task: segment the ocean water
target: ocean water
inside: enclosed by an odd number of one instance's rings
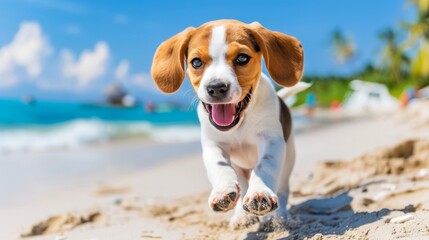
[[[0,153],[4,153],[28,151],[40,151],[57,148],[73,148],[88,144],[106,141],[119,138],[137,137],[164,142],[180,141],[184,142],[195,141],[199,139],[199,134],[198,120],[195,108],[191,107],[184,109],[170,109],[162,111],[150,112],[146,111],[143,106],[138,106],[126,108],[76,103],[67,103],[43,101],[39,101],[27,104],[19,100],[0,100]]]

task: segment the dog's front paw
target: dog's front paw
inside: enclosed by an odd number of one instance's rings
[[[248,192],[244,198],[243,205],[243,209],[248,212],[256,215],[261,216],[273,211],[278,208],[278,199],[276,195],[270,191],[254,191],[252,192],[248,191]]]
[[[209,198],[209,206],[216,212],[226,212],[234,208],[240,196],[240,189],[238,184],[234,184],[236,185],[233,187],[229,187],[221,188],[220,190],[214,189],[213,190]]]

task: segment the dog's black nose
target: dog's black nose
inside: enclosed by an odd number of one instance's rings
[[[207,85],[207,91],[209,95],[210,96],[216,98],[222,98],[226,96],[229,90],[229,85],[228,85],[224,83],[215,83]]]

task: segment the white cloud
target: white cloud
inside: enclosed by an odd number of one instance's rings
[[[32,78],[39,76],[42,71],[42,63],[44,58],[52,52],[51,47],[47,39],[43,34],[40,25],[36,22],[23,22],[13,39],[11,43],[8,44],[0,49],[0,85],[10,85],[14,83],[18,80],[16,73],[17,68],[21,68],[25,69],[27,75]]]
[[[115,71],[115,75],[116,79],[122,80],[120,79],[125,79],[128,74],[129,69],[130,65],[128,61],[126,60],[122,60],[117,67]]]
[[[62,63],[64,76],[76,78],[79,86],[83,87],[88,85],[92,81],[100,77],[105,73],[106,69],[107,62],[109,57],[109,48],[107,43],[101,41],[96,44],[93,51],[87,50],[83,51],[78,59],[76,61],[73,53],[69,50],[63,50],[61,54]]]

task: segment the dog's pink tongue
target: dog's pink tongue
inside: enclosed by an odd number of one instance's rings
[[[212,108],[211,115],[212,113],[212,118],[217,125],[222,126],[227,126],[231,125],[234,120],[236,112],[235,105],[236,104],[215,104],[211,106],[213,107]]]

